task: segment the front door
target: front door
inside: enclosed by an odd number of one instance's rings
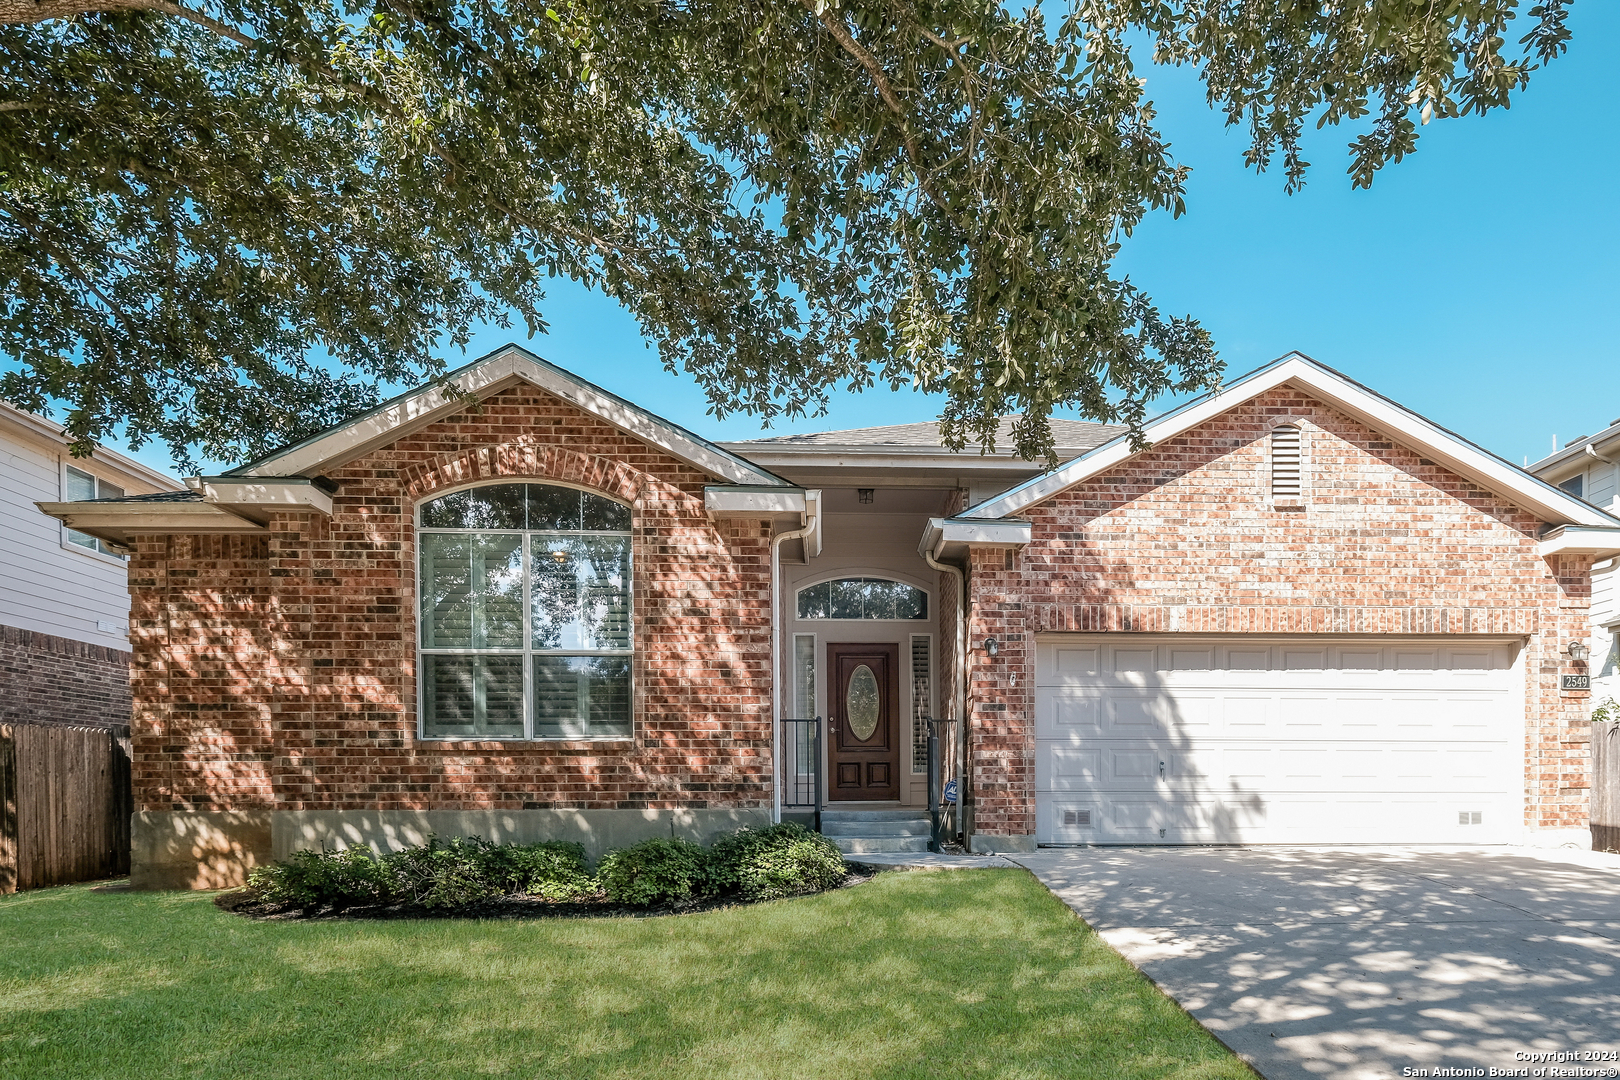
[[[899,799],[898,742],[895,733],[899,648],[897,644],[828,644],[832,706],[829,724],[831,781],[829,795],[831,800],[895,800]]]

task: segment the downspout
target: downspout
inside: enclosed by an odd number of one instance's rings
[[[807,537],[819,527],[819,490],[806,490],[805,495],[805,513],[803,526],[773,537],[770,550],[771,656],[771,696],[773,822],[781,822],[780,759],[780,722],[782,718],[782,694],[785,685],[792,681],[781,679],[781,614],[782,600],[779,590],[780,564],[780,546],[784,541]],[[818,791],[815,796],[819,800],[822,794]]]
[[[964,802],[966,793],[965,783],[968,735],[967,693],[968,685],[968,666],[966,648],[966,632],[968,604],[965,575],[959,567],[937,561],[934,552],[925,550],[922,554],[927,564],[935,570],[952,575],[956,581],[957,608],[956,615],[956,655],[957,669],[955,683],[957,701],[953,702],[959,726],[957,762],[957,799],[955,815],[957,829],[965,834]]]

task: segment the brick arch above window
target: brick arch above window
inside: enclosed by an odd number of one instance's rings
[[[596,491],[636,507],[649,487],[663,482],[623,461],[602,455],[584,453],[559,445],[522,438],[505,443],[472,447],[403,470],[402,477],[405,496],[413,503],[433,498],[436,493],[483,482],[509,480],[552,481]]]

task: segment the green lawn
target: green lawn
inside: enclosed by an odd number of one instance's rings
[[[98,893],[79,885],[0,897],[0,1077],[396,1078],[405,1077],[644,1078],[1008,1078],[1253,1077],[1252,1073],[1120,958],[1024,871],[975,871],[883,874],[867,884],[821,896],[681,917],[505,922],[447,921],[256,923],[218,911],[207,894]]]

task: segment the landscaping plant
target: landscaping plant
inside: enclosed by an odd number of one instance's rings
[[[601,860],[598,876],[607,898],[614,902],[643,906],[662,902],[675,904],[713,891],[712,852],[692,842],[677,838],[652,838],[624,848],[610,851]]]
[[[716,841],[711,850],[711,879],[718,891],[737,891],[748,900],[763,900],[821,891],[833,887],[843,880],[848,871],[842,855],[830,840],[796,823],[784,822],[761,829],[747,828]]]

